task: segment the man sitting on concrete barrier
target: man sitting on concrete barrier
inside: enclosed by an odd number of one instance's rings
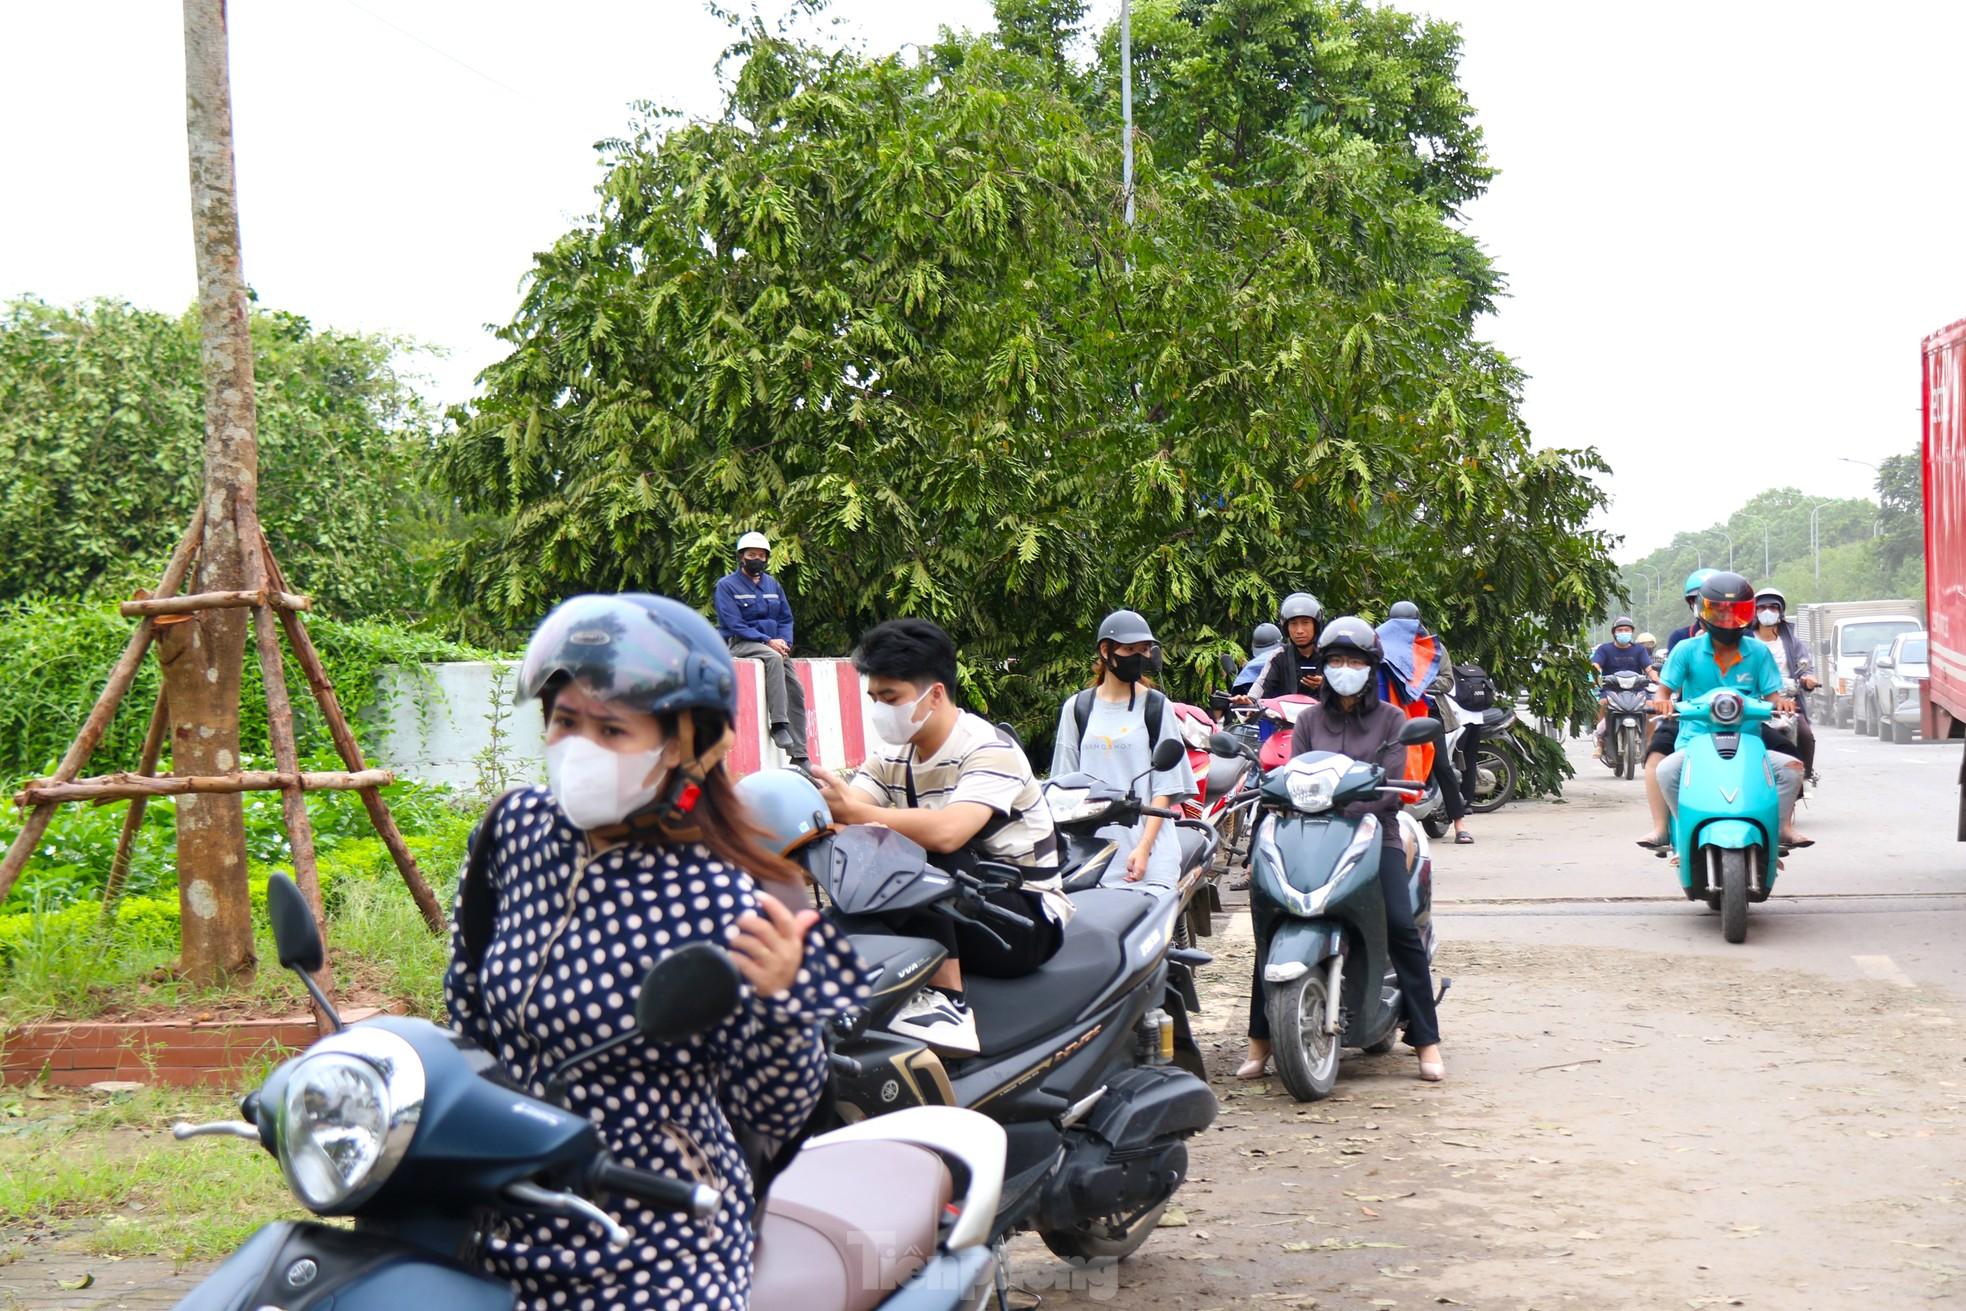
[[[719,630],[734,657],[761,660],[769,728],[772,739],[799,767],[807,766],[807,713],[804,691],[789,663],[793,637],[793,616],[781,585],[766,572],[771,548],[765,534],[755,531],[744,534],[737,543],[738,569],[720,580],[714,592],[714,606]]]

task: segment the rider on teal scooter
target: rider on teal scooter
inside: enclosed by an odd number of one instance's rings
[[[1754,621],[1755,593],[1749,581],[1735,572],[1717,572],[1702,583],[1696,612],[1704,631],[1675,647],[1661,676],[1662,696],[1655,709],[1662,715],[1672,715],[1674,700],[1692,702],[1722,688],[1770,702],[1777,711],[1793,712],[1793,701],[1780,693],[1784,682],[1775,660],[1763,643],[1743,641]],[[1801,789],[1803,763],[1794,757],[1769,750],[1764,759],[1779,797],[1780,842],[1794,848],[1813,844],[1793,832],[1793,810]],[[1716,729],[1707,715],[1680,716],[1674,752],[1659,766],[1658,781],[1677,820],[1678,796],[1690,746]],[[1674,833],[1677,839],[1681,826],[1675,822]],[[1748,728],[1758,734],[1758,722]],[[1693,872],[1682,870],[1683,881]]]

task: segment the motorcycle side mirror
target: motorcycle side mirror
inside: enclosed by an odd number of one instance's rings
[[[1399,744],[1408,746],[1422,744],[1434,738],[1441,730],[1442,726],[1439,720],[1431,717],[1421,717],[1408,720],[1399,731],[1397,738]]]
[[[1177,738],[1167,738],[1159,742],[1152,753],[1151,763],[1153,771],[1160,772],[1174,769],[1186,756],[1185,742]]]
[[[287,875],[276,873],[269,877],[267,891],[267,908],[280,966],[306,974],[320,971],[324,963],[324,947],[310,908],[294,881]]]
[[[1225,757],[1235,757],[1242,754],[1242,747],[1239,741],[1225,732],[1216,731],[1209,739],[1209,751],[1211,755]]]
[[[313,1001],[335,1030],[343,1028],[340,1017],[313,977],[323,969],[325,962],[324,945],[311,908],[293,880],[285,874],[275,873],[268,878],[267,911],[273,934],[279,963],[297,975]]]
[[[1231,653],[1224,651],[1219,656],[1218,664],[1224,674],[1232,679],[1240,672],[1241,665]]]
[[[676,1043],[712,1028],[737,1008],[742,980],[728,953],[719,946],[700,942],[681,947],[656,963],[646,976],[636,1002],[637,1030],[648,1040],[659,1043]]]

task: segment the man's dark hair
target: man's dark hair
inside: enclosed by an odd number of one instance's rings
[[[958,691],[956,646],[948,634],[933,622],[912,617],[880,623],[863,634],[852,658],[856,669],[864,676],[879,676],[901,680],[920,687],[940,681],[953,699]]]

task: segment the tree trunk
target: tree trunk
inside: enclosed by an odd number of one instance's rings
[[[204,448],[204,539],[191,591],[204,593],[242,591],[256,584],[245,553],[257,539],[257,461],[253,361],[248,303],[242,269],[234,180],[225,0],[183,0],[188,151],[201,328],[206,430]],[[181,797],[176,808],[182,936],[181,970],[190,981],[206,986],[250,974],[255,964],[242,803],[238,794]],[[223,774],[239,768],[239,708],[247,617],[241,609],[207,610],[163,630],[159,651],[169,707],[174,772],[191,775]]]

